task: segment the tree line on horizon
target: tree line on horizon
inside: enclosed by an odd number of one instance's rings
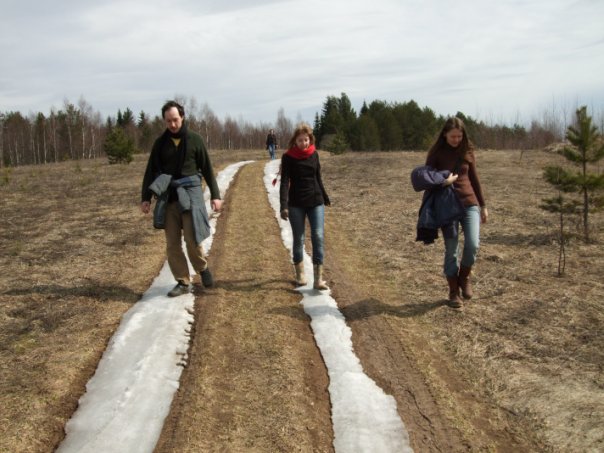
[[[438,115],[428,107],[421,108],[413,99],[404,103],[375,100],[368,104],[364,102],[357,116],[346,93],[341,93],[340,97],[328,96],[320,114],[316,113],[313,127],[315,136],[320,147],[334,152],[355,151],[427,150],[435,140],[446,119],[444,115]],[[546,118],[543,122],[533,121],[529,128],[516,123],[511,126],[495,124],[491,125],[466,115],[458,111],[455,115],[464,121],[470,138],[474,144],[480,148],[499,149],[535,149],[544,147],[563,138],[563,132],[552,118]]]
[[[41,112],[25,116],[18,112],[0,112],[0,167],[48,163],[69,160],[90,159],[106,156],[105,147],[107,141],[128,143],[132,147],[134,152],[149,152],[154,140],[165,131],[165,123],[159,114],[152,116],[143,111],[137,115],[128,107],[118,110],[115,116],[108,116],[105,120],[81,97],[76,105],[66,100],[61,109],[52,108],[47,116]],[[279,110],[275,124],[263,123],[253,125],[242,120],[236,120],[228,116],[223,121],[205,104],[198,108],[195,99],[176,98],[186,109],[186,120],[188,127],[200,134],[209,149],[256,149],[264,147],[265,139],[269,129],[274,128],[290,134],[294,127],[291,121],[284,116],[283,108]]]
[[[0,112],[0,166],[4,167],[96,158],[107,156],[105,148],[108,143],[127,143],[133,152],[149,152],[153,142],[166,128],[160,115],[152,116],[142,110],[137,116],[129,107],[118,110],[115,116],[102,117],[83,97],[75,104],[65,100],[61,109],[52,108],[48,115],[40,112],[25,116],[17,111]],[[359,114],[355,112],[347,95],[343,92],[340,97],[327,96],[321,112],[316,114],[313,126],[319,147],[333,152],[356,151],[424,150],[430,146],[445,119],[428,107],[422,108],[413,100],[404,103],[375,100],[368,104],[364,102]],[[263,149],[268,129],[275,129],[282,148],[294,129],[294,124],[280,108],[275,123],[263,122],[255,124],[228,116],[221,121],[207,104],[199,105],[194,98],[176,98],[185,106],[187,126],[202,136],[208,149]],[[458,112],[457,116],[464,120],[471,138],[478,147],[501,149],[524,149],[541,148],[564,137],[564,132],[552,120],[533,121],[529,129],[520,125],[489,125]]]

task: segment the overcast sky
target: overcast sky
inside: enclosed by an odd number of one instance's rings
[[[0,111],[49,112],[51,107],[61,108],[65,99],[75,104],[82,97],[105,117],[127,107],[156,115],[163,101],[179,95],[205,103],[221,118],[228,116],[254,123],[275,121],[280,107],[291,120],[303,119],[311,122],[327,96],[346,92],[358,112],[363,100],[414,101],[444,115],[460,112],[489,121],[526,121],[553,107],[586,104],[597,113],[604,111],[604,0],[392,0],[67,0],[52,2],[37,0],[0,0]]]

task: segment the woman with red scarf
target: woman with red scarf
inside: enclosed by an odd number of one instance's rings
[[[314,145],[315,141],[312,129],[309,125],[301,123],[296,129],[288,144],[288,151],[282,156],[281,169],[280,200],[280,214],[283,219],[289,221],[292,228],[293,240],[293,260],[296,276],[296,284],[301,286],[307,283],[304,273],[303,258],[305,234],[305,221],[308,217],[311,230],[312,256],[314,275],[314,281],[313,288],[321,290],[328,289],[326,282],[322,280],[324,249],[324,206],[330,206],[329,197],[325,191],[322,180],[318,153]]]

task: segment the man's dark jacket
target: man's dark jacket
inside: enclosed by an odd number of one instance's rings
[[[153,182],[161,175],[165,177],[171,177],[168,192],[157,200],[156,210],[163,203],[179,201],[177,189],[188,187],[188,191],[195,200],[191,199],[196,238],[198,243],[209,234],[209,223],[200,183],[190,184],[176,184],[176,180],[187,181],[189,177],[197,178],[201,174],[205,180],[210,192],[211,199],[220,199],[220,192],[213,171],[209,155],[201,137],[197,134],[185,128],[178,146],[174,143],[168,130],[154,142],[149,158],[145,174],[143,179],[141,195],[142,201],[151,201],[154,194],[150,187]]]

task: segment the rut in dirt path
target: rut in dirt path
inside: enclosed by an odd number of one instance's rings
[[[332,408],[332,418],[334,429],[334,447],[338,453],[365,451],[390,453],[395,452],[405,453],[412,452],[407,431],[398,414],[395,399],[383,391],[363,370],[362,364],[353,350],[351,338],[352,333],[329,290],[320,291],[313,289],[313,264],[310,255],[305,252],[303,259],[305,271],[309,278],[308,284],[298,287],[297,291],[303,296],[301,303],[305,312],[311,319],[311,325],[315,339],[327,368],[330,381],[329,391]],[[279,185],[275,185],[279,162],[272,161],[265,165],[264,181],[270,202],[280,226],[284,245],[291,251],[293,247],[292,230],[288,222],[279,218],[280,206]]]
[[[105,350],[94,374],[86,385],[86,392],[79,400],[78,408],[65,426],[65,437],[56,452],[65,453],[80,453],[106,451],[148,452],[154,448],[178,385],[183,366],[186,362],[186,351],[189,344],[194,298],[190,293],[172,300],[165,294],[176,283],[166,262],[160,272],[142,298],[125,313]],[[242,161],[231,165],[218,173],[216,180],[221,192],[226,193],[233,177],[241,166],[250,163]],[[210,249],[216,223],[216,215],[210,219],[212,234],[202,243],[206,251]],[[206,189],[204,195],[206,209],[210,212],[210,192]]]
[[[263,163],[253,163],[241,169],[227,195],[209,260],[215,279],[215,288],[203,291],[196,299],[194,332],[189,354],[189,363],[181,378],[181,385],[163,429],[156,452],[239,451],[333,451],[327,374],[309,327],[309,321],[299,304],[299,295],[293,291],[290,259],[281,241],[277,224],[262,183]]]

